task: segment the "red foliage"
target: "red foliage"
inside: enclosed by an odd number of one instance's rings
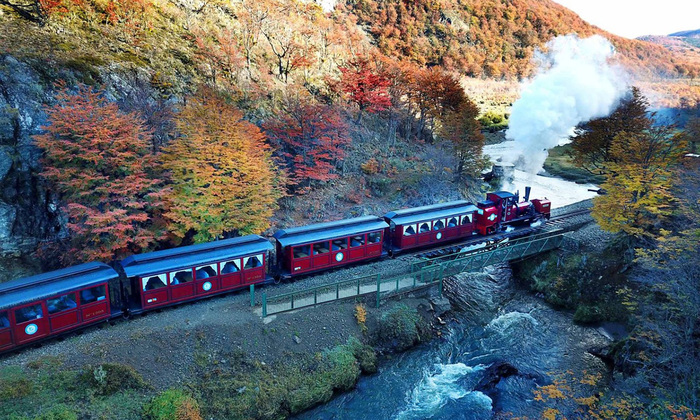
[[[350,100],[358,105],[361,113],[357,116],[359,121],[364,110],[371,113],[384,110],[388,108],[392,105],[388,90],[391,85],[390,80],[383,75],[373,69],[368,59],[358,59],[349,62],[347,67],[338,67],[341,72],[340,89],[350,96]]]
[[[152,223],[155,214],[159,214],[162,204],[161,180],[152,172],[156,160],[150,153],[150,135],[139,115],[122,113],[115,104],[107,102],[99,93],[81,84],[74,94],[64,87],[56,96],[56,104],[46,109],[50,125],[44,128],[47,133],[35,136],[36,144],[46,152],[42,161],[45,169],[42,174],[60,194],[66,205],[69,219],[68,228],[71,233],[71,248],[64,261],[99,259],[108,260],[144,250],[152,246],[160,237]]]
[[[337,162],[345,158],[345,152],[343,148],[350,140],[346,135],[347,127],[337,110],[329,106],[312,104],[295,103],[286,109],[286,113],[270,121],[264,126],[269,139],[277,143],[285,162],[291,186],[297,188],[298,192],[303,193],[307,192],[311,184],[316,181],[328,181],[338,177],[336,170]]]

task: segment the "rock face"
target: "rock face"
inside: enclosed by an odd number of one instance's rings
[[[55,198],[46,190],[38,176],[40,169],[39,159],[41,152],[33,143],[32,136],[40,132],[40,127],[46,123],[46,115],[43,110],[43,105],[49,97],[38,74],[31,68],[10,56],[0,56],[0,257],[27,254],[35,249],[38,241],[64,234],[60,215],[56,213]]]

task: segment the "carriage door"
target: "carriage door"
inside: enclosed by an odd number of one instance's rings
[[[13,345],[9,319],[9,313],[6,311],[0,311],[0,350],[11,347]]]

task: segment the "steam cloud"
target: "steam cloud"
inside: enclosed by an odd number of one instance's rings
[[[537,75],[522,88],[521,97],[513,105],[506,137],[516,142],[515,151],[510,160],[526,172],[535,173],[540,172],[547,155],[547,150],[559,144],[561,140],[567,139],[577,124],[608,115],[612,112],[626,90],[625,77],[620,69],[609,64],[608,60],[614,53],[614,48],[607,39],[596,35],[582,40],[575,35],[568,35],[555,38],[547,44],[547,53],[537,51],[535,56],[539,63]]]

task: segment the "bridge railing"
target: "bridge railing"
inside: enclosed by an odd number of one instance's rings
[[[502,242],[480,251],[466,252],[425,259],[412,263],[410,272],[417,272],[429,266],[440,265],[445,265],[445,275],[453,275],[461,272],[479,270],[489,265],[519,259],[559,247],[564,239],[564,233],[545,233],[532,237],[522,238],[507,242]]]
[[[442,281],[446,277],[464,272],[477,271],[489,265],[519,259],[559,247],[564,239],[563,233],[557,234],[545,234],[498,244],[497,248],[476,252],[450,255],[414,262],[409,273],[384,275],[380,274],[368,275],[352,279],[273,296],[262,293],[262,317],[274,314],[337,300],[372,294],[376,294],[377,307],[382,297],[388,294],[402,293],[438,284],[442,294]]]

